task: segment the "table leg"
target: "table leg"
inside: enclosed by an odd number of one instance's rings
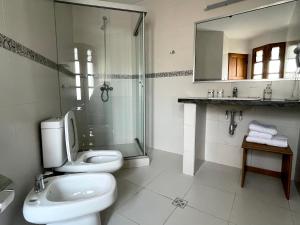
[[[245,178],[246,174],[247,158],[247,151],[248,153],[247,149],[244,148],[243,150],[243,154],[242,169],[241,184],[242,189],[244,186]]]
[[[291,180],[292,162],[292,155],[283,155],[282,157],[282,161],[281,178],[282,182],[286,198],[289,200],[290,196]]]

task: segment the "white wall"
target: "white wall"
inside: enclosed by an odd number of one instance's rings
[[[149,10],[146,19],[147,34],[146,38],[147,54],[147,68],[148,72],[164,72],[182,70],[188,70],[193,68],[193,52],[194,22],[212,17],[219,16],[253,8],[277,1],[257,0],[245,1],[215,10],[208,11],[204,11],[205,5],[204,1],[194,0],[187,1],[175,0],[153,0],[140,3]],[[177,102],[178,97],[193,96],[206,96],[209,88],[217,89],[222,87],[225,91],[225,95],[231,95],[232,87],[237,86],[240,92],[240,96],[261,96],[263,88],[266,86],[266,82],[226,83],[215,83],[209,82],[192,84],[192,77],[179,77],[148,79],[147,90],[147,142],[148,146],[170,152],[182,154],[183,148],[183,105]],[[215,130],[212,126],[210,134],[218,134],[218,139],[229,142],[228,147],[221,148],[215,153],[208,151],[208,156],[209,160],[222,163],[233,166],[240,167],[240,149],[241,139],[237,137],[232,138],[227,136],[227,129],[228,121],[225,121],[224,114],[225,107],[212,108],[208,106],[207,123],[212,120],[216,123]],[[277,124],[282,132],[288,135],[294,152],[297,153],[299,132],[298,128],[288,122],[291,109],[262,108],[257,109],[255,108],[245,109],[245,116],[243,121],[238,125],[242,136],[245,134],[247,123],[253,118],[259,118],[260,120]],[[292,85],[291,81],[281,81],[279,82],[273,82],[273,96],[283,98],[289,96]],[[259,157],[260,162],[255,158],[252,163],[262,164],[266,158],[264,157]],[[278,162],[274,160],[269,164],[271,168],[278,167]],[[168,54],[172,48],[176,51],[175,55]],[[224,128],[222,132],[217,131],[220,125]],[[216,115],[219,119],[209,119]],[[225,157],[220,158],[218,154]],[[286,126],[284,129],[282,123]],[[281,112],[280,116],[277,112]]]
[[[4,213],[0,214],[0,225],[19,225],[26,224],[23,218],[22,211],[23,201],[30,190],[33,186],[35,176],[41,172],[41,148],[39,122],[43,120],[60,114],[58,87],[58,78],[57,71],[0,48],[0,141],[1,145],[0,150],[0,173],[9,177],[16,183],[16,195],[15,200]],[[56,61],[56,50],[54,21],[53,2],[50,0],[0,0],[0,32],[32,49],[37,52],[55,61]]]

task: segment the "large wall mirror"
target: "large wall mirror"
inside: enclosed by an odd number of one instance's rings
[[[295,49],[300,45],[300,1],[296,0],[286,1],[276,4],[224,17],[195,23],[195,52],[194,81],[233,80],[266,80],[289,79],[295,79],[297,68],[296,58],[300,56],[295,53]]]

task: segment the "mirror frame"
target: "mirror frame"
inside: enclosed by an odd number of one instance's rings
[[[226,18],[230,18],[234,16],[241,15],[247,13],[256,11],[276,6],[293,2],[297,2],[300,0],[283,0],[278,2],[270,4],[265,5],[248,10],[238,12],[233,14],[229,14],[221,16],[214,17],[207,19],[194,22],[194,33],[193,54],[193,83],[206,82],[262,82],[281,81],[285,81],[285,80],[289,81],[292,79],[270,79],[252,80],[254,79],[248,80],[250,79],[242,80],[229,80],[209,79],[211,80],[206,79],[200,80],[202,79],[195,79],[196,56],[196,41],[197,29],[197,25],[203,23]]]

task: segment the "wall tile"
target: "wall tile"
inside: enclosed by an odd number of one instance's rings
[[[1,225],[7,223],[2,223],[2,219],[6,219],[8,220],[7,224],[24,224],[24,221],[22,213],[22,206],[25,196],[27,195],[33,184],[34,176],[41,172],[42,165],[41,158],[40,129],[39,130],[40,121],[59,115],[59,104],[58,100],[53,102],[43,102],[28,104],[23,104],[1,108],[0,113],[0,121],[1,125],[0,134],[2,148],[0,160],[0,170],[2,174],[6,175],[12,179],[16,186],[16,193],[15,200],[0,220]]]
[[[6,30],[3,29],[5,29],[4,24],[4,15],[3,4],[3,0],[0,0],[0,33],[2,33]]]
[[[59,94],[57,90],[58,84],[58,76],[56,71],[47,67],[20,56],[7,51],[3,49],[0,49],[0,55],[1,59],[0,63],[1,67],[0,98],[0,103],[4,106],[9,105],[26,103],[30,103],[42,100],[44,101],[59,100]]]
[[[56,54],[55,28],[54,24],[54,20],[53,1],[49,0],[2,0],[4,3],[4,7],[5,35],[17,41],[43,55],[55,61],[57,57]]]

